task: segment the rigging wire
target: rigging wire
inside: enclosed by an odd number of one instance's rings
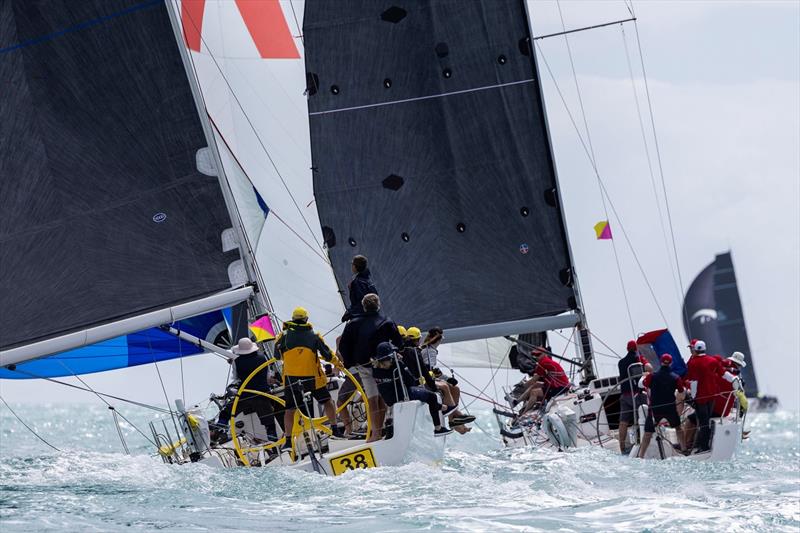
[[[298,36],[300,40],[304,49],[304,36],[301,28],[299,24],[298,18],[294,6],[294,0],[289,0],[289,3],[292,13],[297,30]]]
[[[605,194],[612,212],[616,218],[623,235],[645,281],[649,289],[655,304],[658,309],[666,325],[667,322],[666,317],[660,305],[653,289],[646,274],[630,239],[628,236],[621,219],[615,208],[613,201],[605,188],[603,181],[591,158],[587,145],[583,138],[556,79],[542,50],[537,43],[537,47],[550,77],[562,102],[584,150],[591,163],[596,176],[603,192]]]
[[[239,168],[254,188],[253,180],[245,169],[241,162],[234,152],[211,115],[207,111],[207,115],[214,129],[220,137],[228,151],[233,158]],[[270,213],[285,226],[290,231],[296,236],[319,257],[326,263],[330,265],[330,260],[315,247],[311,244],[296,231],[273,209],[269,208]]]
[[[574,336],[567,337],[560,332],[553,330],[554,334],[555,333],[563,339],[567,341],[567,346],[571,345],[579,346],[578,341],[574,340]],[[619,359],[619,356],[593,350],[593,354],[599,355],[610,358]],[[590,334],[594,335],[590,331]]]
[[[215,55],[203,37],[201,30],[194,19],[188,12],[187,16],[201,40],[225,84],[234,100],[241,111],[255,137],[268,159],[270,164],[286,190],[291,200],[316,243],[320,249],[324,249],[322,245],[318,240],[316,235],[282,174],[254,125],[220,65],[219,64]],[[197,72],[194,66],[194,61],[189,54],[196,77],[197,77]]]
[[[76,374],[61,360],[58,362],[75,378],[86,387],[86,390],[92,393],[106,405],[112,412],[112,416],[113,418],[124,449],[129,454],[127,447],[116,419],[116,414],[117,414],[139,433],[149,442],[155,446],[155,443],[141,430],[121,413],[118,412],[115,407],[108,402],[77,374]]]
[[[105,393],[99,392],[89,388],[81,387],[77,385],[52,378],[39,375],[18,369],[12,370],[14,371],[36,379],[40,379],[68,387],[87,392],[90,392],[100,396],[120,401],[165,414],[170,414],[171,410],[160,407],[151,405],[136,401]]]
[[[635,35],[638,49],[648,107],[649,115],[653,134],[654,144],[666,210],[677,274],[681,295],[685,294],[676,242],[669,201],[666,186],[660,149],[658,139],[648,81],[638,27],[638,23],[634,20]],[[688,311],[682,305],[684,318],[688,325]],[[632,0],[630,6],[630,12],[634,14]]]
[[[669,247],[666,229],[664,222],[664,215],[663,211],[657,190],[656,180],[649,147],[636,84],[633,70],[627,38],[624,26],[621,26],[621,35],[626,57],[626,59],[636,110],[638,120],[652,188],[659,217],[659,222],[669,263],[674,286],[677,290],[678,284],[675,268],[673,264],[672,259],[669,255]],[[677,299],[680,301],[680,294]]]
[[[574,60],[568,36],[565,33],[564,38],[571,67],[572,74],[576,89],[581,114],[586,134],[586,140],[588,144],[590,159],[596,175],[602,204],[606,220],[610,222],[602,184],[600,182],[600,176],[598,168],[596,155],[594,151],[581,91],[575,67]],[[613,237],[611,240],[612,248],[621,287],[632,334],[635,335],[636,329],[634,325],[630,304],[622,272],[618,251]],[[556,3],[563,31],[567,31],[561,7],[560,1],[556,0]],[[541,48],[538,44],[541,53]]]
[[[61,450],[50,443],[41,436],[32,428],[25,423],[22,419],[10,406],[2,396],[0,396],[0,400],[18,421],[30,432],[42,442],[54,450],[58,452],[63,452]]]
[[[182,347],[183,341],[179,338],[178,340],[180,369],[181,383],[182,401],[186,404],[185,389],[184,371],[183,362]]]

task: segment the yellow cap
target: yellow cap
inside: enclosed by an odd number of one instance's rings
[[[419,328],[415,327],[409,327],[407,331],[407,336],[410,338],[415,339],[419,339],[421,335],[421,332]]]
[[[301,307],[298,307],[293,310],[292,315],[292,320],[307,320],[308,318],[308,312],[305,308]]]
[[[398,325],[397,328],[399,332],[402,337],[406,337],[407,336],[407,332],[406,328],[400,325]]]

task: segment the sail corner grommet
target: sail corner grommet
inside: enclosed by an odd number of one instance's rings
[[[526,206],[522,206],[520,209],[520,213],[522,217],[526,217],[529,216],[530,212],[529,208]]]
[[[460,222],[456,225],[456,228],[457,232],[462,233],[463,233],[466,231],[466,227],[464,223]]]
[[[356,247],[357,245],[357,243],[355,239],[351,237],[348,240],[349,245],[352,247]]]
[[[409,242],[410,241],[410,237],[408,233],[407,232],[403,232],[401,235],[401,239],[405,242]]]

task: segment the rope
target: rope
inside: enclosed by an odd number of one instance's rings
[[[653,133],[654,144],[664,199],[668,222],[670,230],[673,252],[677,270],[677,274],[681,295],[685,294],[681,273],[680,266],[671,214],[670,206],[665,181],[662,162],[658,140],[651,99],[639,32],[638,28],[638,24],[634,19],[634,24],[637,46],[639,54],[648,106],[650,120]],[[684,306],[683,313],[687,323],[689,323],[688,314]],[[633,13],[633,2],[631,1],[630,11]]]
[[[100,396],[113,399],[166,414],[172,413],[170,410],[155,406],[120,397],[105,393],[98,392],[92,389],[78,386],[73,384],[61,381],[51,378],[34,374],[17,368],[13,371],[26,375],[32,378],[44,380],[75,389],[93,393]]]
[[[565,33],[564,38],[571,67],[571,70],[576,89],[579,105],[584,126],[590,155],[590,159],[595,170],[600,191],[601,200],[606,220],[609,221],[608,211],[604,194],[604,189],[600,181],[599,171],[597,171],[597,159],[594,151],[579,82],[577,76],[573,57],[568,37]],[[632,333],[635,335],[636,329],[633,322],[629,299],[627,293],[618,252],[614,239],[611,239],[612,248],[628,317]],[[563,32],[566,31],[565,23],[559,0],[556,1]]]
[[[121,429],[119,423],[116,410],[112,406],[108,406],[112,413],[112,417],[114,420],[115,427],[116,429],[124,450],[127,455],[131,455]]]
[[[208,111],[206,113],[210,122],[239,168],[254,188],[255,186],[252,179],[237,156],[236,155],[218,126]],[[325,263],[330,264],[329,259],[305,239],[296,231],[272,208],[269,208],[270,213],[290,231],[296,236],[316,255],[322,259]]]
[[[181,387],[182,399],[185,405],[186,402],[185,389],[184,369],[183,362],[182,347],[183,341],[178,337],[179,357],[180,370],[181,382]]]
[[[606,189],[587,147],[573,116],[542,50],[537,43],[540,54],[562,102],[584,150],[589,159],[601,188],[601,198],[604,193],[613,214],[616,218],[623,235],[630,250],[651,294],[655,304],[659,311],[666,325],[667,321],[663,311],[635,250],[622,222],[621,218],[617,212],[611,198]]]
[[[35,436],[42,442],[54,450],[58,452],[62,452],[63,451],[51,444],[37,433],[36,431],[26,424],[16,412],[12,409],[6,401],[0,395],[0,400],[18,421]]]
[[[78,375],[73,372],[61,359],[59,363],[75,378],[86,387],[87,390],[96,396],[112,411],[112,415],[120,414],[118,415],[129,424],[149,442],[155,446],[157,445],[142,431],[134,424],[127,419],[122,413],[118,413],[114,407],[90,386]],[[120,437],[122,441],[123,447],[128,455],[129,453],[127,447],[120,433]],[[120,430],[117,421],[115,416],[115,423],[118,433]]]
[[[302,45],[304,48],[304,36],[301,28],[299,24],[298,18],[294,6],[294,0],[289,0],[289,4],[290,6],[297,31],[299,37]]]
[[[628,44],[624,26],[621,26],[621,33],[631,84],[638,120],[652,188],[659,217],[659,222],[665,247],[668,252],[669,248],[668,239],[664,222],[664,215],[659,199],[651,157],[646,135],[645,128],[632,66]],[[678,283],[674,266],[672,260],[667,252],[667,254],[674,285],[678,290]],[[682,297],[679,293],[678,300]]]

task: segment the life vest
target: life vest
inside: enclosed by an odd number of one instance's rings
[[[276,341],[276,346],[280,351],[283,361],[283,375],[288,376],[308,377],[315,376],[315,387],[325,386],[327,380],[317,354],[324,342],[313,330],[312,324],[299,324],[288,321],[284,326],[284,330]]]

